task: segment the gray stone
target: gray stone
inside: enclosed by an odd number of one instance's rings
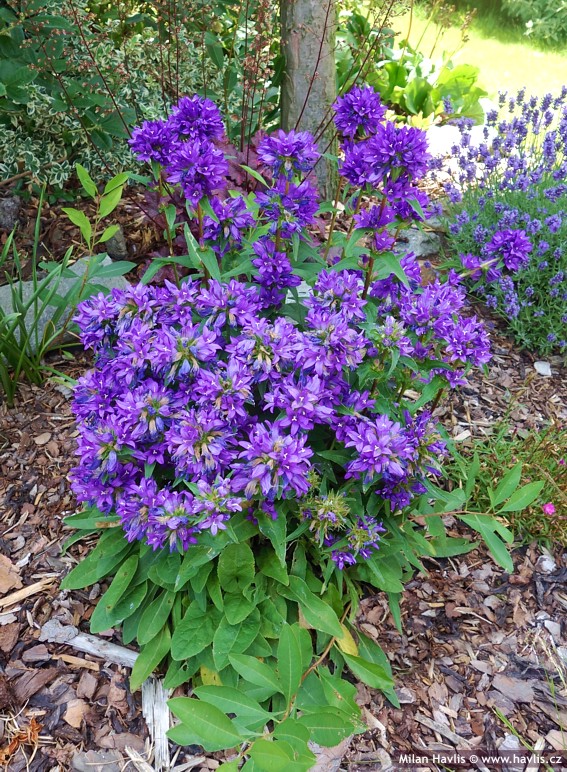
[[[546,377],[552,377],[552,372],[551,367],[549,363],[545,361],[535,361],[534,364],[534,368],[539,375]]]
[[[85,257],[76,261],[69,269],[74,274],[74,278],[61,278],[56,294],[64,298],[76,284],[84,276],[89,264],[89,258]],[[56,309],[55,305],[47,305],[41,315],[37,327],[37,334],[33,332],[30,344],[32,350],[36,350],[38,343],[42,341],[44,334],[51,338],[54,331],[52,327],[48,331],[48,327],[51,323]],[[94,276],[92,280],[93,288],[93,293],[99,292],[101,286],[109,290],[114,288],[126,289],[131,285],[121,276],[103,277],[99,278]],[[12,288],[8,285],[0,286],[0,310],[6,315],[14,313],[12,298]],[[34,292],[33,283],[28,281],[21,282],[22,294],[24,303],[30,300]],[[33,314],[34,310],[33,303],[26,313],[25,321],[27,330],[33,325]],[[72,311],[70,306],[68,313],[63,314],[59,322],[61,326]],[[102,261],[102,265],[110,265],[112,261],[107,257]],[[16,328],[15,333],[19,340],[20,331]]]
[[[425,258],[436,254],[440,251],[441,245],[440,237],[436,233],[422,230],[415,228],[410,228],[404,232],[400,239],[395,245],[394,250],[397,254],[405,254],[412,251],[417,258]]]
[[[105,245],[106,251],[109,257],[114,260],[123,260],[127,258],[128,254],[128,249],[126,240],[121,226],[119,226],[117,233],[107,241]]]
[[[18,223],[19,217],[19,213],[21,206],[21,199],[17,196],[11,196],[0,200],[0,229],[8,231],[12,231]]]

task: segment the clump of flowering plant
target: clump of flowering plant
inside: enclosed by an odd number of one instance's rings
[[[452,149],[460,172],[456,185],[448,186],[452,203],[448,236],[460,258],[459,270],[464,269],[470,288],[503,318],[517,340],[524,346],[541,355],[556,351],[567,352],[567,217],[567,88],[557,97],[527,98],[522,90],[515,98],[500,97],[500,110],[488,113],[484,144],[475,145],[466,126],[463,132],[461,146]]]
[[[332,651],[334,689],[346,689],[339,676],[345,667],[395,700],[388,663],[374,643],[350,626],[364,584],[389,592],[395,609],[403,581],[422,554],[443,554],[447,543],[440,518],[427,518],[436,526],[427,540],[409,516],[425,505],[433,514],[463,505],[462,490],[429,503],[445,449],[429,409],[444,389],[462,384],[469,368],[489,361],[488,339],[480,322],[464,314],[465,296],[455,273],[424,286],[420,265],[412,253],[398,257],[391,250],[403,226],[423,218],[427,200],[417,184],[429,161],[423,132],[386,121],[378,95],[370,89],[359,89],[336,104],[337,125],[344,133],[340,189],[349,224],[346,232],[311,227],[329,210],[335,225],[339,202],[322,206],[309,175],[320,155],[311,136],[303,132],[278,132],[263,139],[258,148],[257,189],[246,196],[228,189],[220,116],[212,103],[200,97],[184,98],[166,122],[145,124],[132,135],[133,152],[152,162],[162,189],[181,187],[191,223],[184,228],[188,254],[160,259],[155,265],[182,265],[191,272],[182,282],[151,286],[152,266],[140,285],[83,303],[77,317],[84,345],[94,351],[94,368],[77,383],[74,406],[79,428],[79,464],[72,475],[73,490],[91,514],[73,521],[81,527],[103,517],[110,528],[91,557],[73,571],[65,586],[78,586],[132,560],[128,571],[119,571],[107,592],[117,603],[99,603],[91,627],[98,631],[123,621],[127,641],[137,637],[145,646],[132,675],[136,684],[167,656],[171,657],[165,684],[201,683],[189,710],[199,712],[202,699],[235,714],[234,688],[255,701],[255,721],[243,721],[233,743],[248,741],[250,758],[261,755],[250,731],[278,713],[307,726],[309,713],[326,709],[306,695],[332,675],[315,669],[310,656]],[[323,730],[313,733],[314,741],[332,745],[360,725],[355,703]],[[186,727],[171,737],[214,749],[215,741]],[[211,693],[211,672],[225,691]],[[178,225],[167,210],[174,236]],[[315,645],[305,628],[318,632]]]

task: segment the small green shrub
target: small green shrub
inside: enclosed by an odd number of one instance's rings
[[[567,2],[563,0],[502,0],[502,8],[511,19],[524,25],[526,35],[540,42],[553,47],[559,47],[567,44]]]
[[[406,41],[395,41],[393,30],[385,29],[373,30],[368,20],[356,11],[348,14],[344,32],[339,35],[342,44],[337,53],[338,86],[347,90],[351,83],[362,79],[380,93],[382,98],[402,119],[425,123],[446,121],[461,117],[472,118],[477,124],[482,122],[484,114],[478,100],[487,94],[477,84],[479,70],[475,66],[464,64],[456,65],[445,55],[437,59],[433,59],[433,51],[428,58],[418,47],[414,48]],[[354,60],[363,60],[362,70],[359,74]]]

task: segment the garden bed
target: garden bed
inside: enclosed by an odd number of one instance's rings
[[[365,632],[380,643],[392,663],[402,708],[393,710],[379,693],[360,684],[359,697],[370,731],[355,738],[341,768],[386,770],[400,752],[438,749],[495,748],[505,736],[508,749],[519,746],[501,715],[532,747],[545,738],[546,746],[559,747],[562,727],[567,728],[567,703],[558,671],[560,664],[556,649],[565,657],[567,641],[560,628],[567,604],[564,590],[567,562],[559,550],[552,558],[535,544],[514,551],[515,574],[509,576],[494,564],[483,546],[462,557],[427,562],[428,575],[418,575],[408,586],[402,601],[403,633],[397,632],[382,594],[365,598],[358,618]],[[149,749],[139,693],[130,694],[127,669],[62,645],[42,641],[42,628],[50,619],[88,631],[88,621],[102,590],[59,592],[59,581],[68,568],[88,552],[87,544],[72,547],[68,556],[60,553],[67,534],[61,519],[75,508],[65,476],[75,462],[73,454],[76,433],[66,390],[52,381],[44,388],[24,387],[14,410],[0,409],[0,457],[3,536],[0,541],[0,662],[0,748],[5,751],[20,729],[20,740],[31,740],[12,755],[9,770],[100,769],[144,769],[128,759],[127,746],[144,755]],[[493,336],[494,359],[488,375],[474,373],[468,386],[451,396],[436,411],[452,436],[466,443],[468,436],[486,436],[505,413],[518,431],[541,429],[551,420],[566,422],[567,372],[553,359],[550,378],[537,374],[532,356],[517,351],[495,330]],[[61,364],[74,378],[89,365],[82,354],[74,363]],[[222,754],[209,754],[193,769],[215,769]],[[193,757],[192,750],[172,751],[180,770]],[[119,636],[111,632],[101,637],[119,643]]]

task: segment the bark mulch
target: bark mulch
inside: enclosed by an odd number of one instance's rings
[[[358,693],[370,731],[355,738],[343,761],[328,762],[326,769],[371,770],[397,769],[397,754],[428,749],[496,748],[503,740],[507,748],[519,747],[522,740],[534,747],[565,748],[567,733],[567,695],[565,689],[567,642],[565,626],[567,562],[565,554],[548,555],[540,546],[532,545],[514,551],[516,571],[510,577],[494,564],[482,546],[463,557],[427,562],[428,574],[414,577],[402,600],[403,633],[397,632],[382,594],[364,599],[359,618],[362,628],[379,642],[390,658],[397,680],[401,709],[389,707],[380,694],[361,685]],[[84,770],[111,772],[124,769],[150,772],[151,748],[141,710],[140,693],[130,694],[127,669],[61,644],[42,640],[42,627],[50,620],[88,632],[88,622],[102,587],[63,593],[58,590],[60,578],[86,551],[85,545],[74,545],[67,555],[60,551],[67,534],[61,520],[75,508],[66,477],[73,464],[75,433],[67,390],[51,380],[44,388],[24,386],[13,410],[0,405],[0,768],[11,770]],[[496,420],[508,411],[512,424],[520,430],[539,429],[551,420],[566,422],[567,382],[559,361],[551,361],[552,377],[539,376],[529,355],[516,352],[506,340],[495,335],[495,358],[488,376],[474,375],[468,387],[451,396],[437,412],[454,436],[489,434]],[[191,750],[172,749],[176,769],[216,769],[219,758],[194,756]],[[89,365],[85,359],[66,367],[74,377]],[[119,637],[111,630],[105,638],[120,644]],[[448,519],[451,529],[464,533]]]

